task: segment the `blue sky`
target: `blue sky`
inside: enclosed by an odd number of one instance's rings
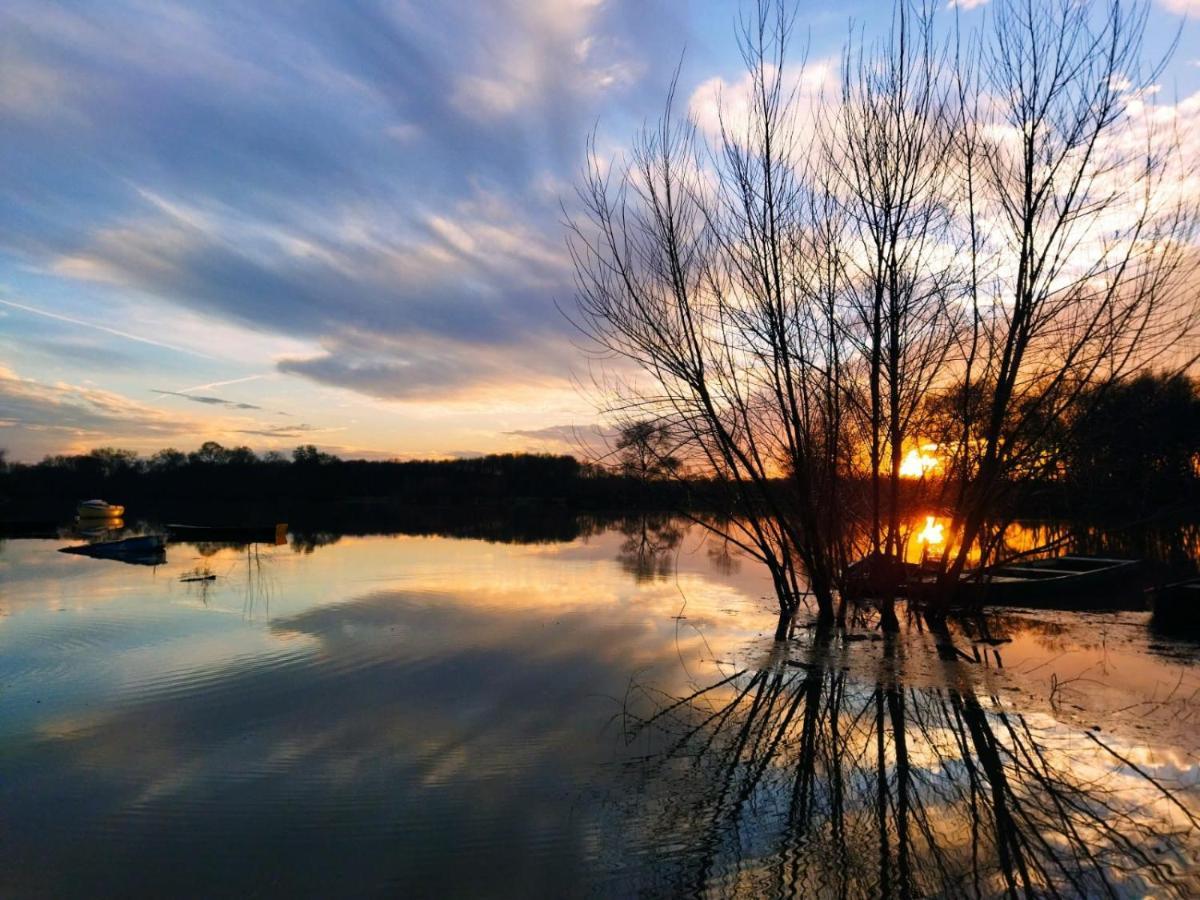
[[[685,49],[680,93],[687,97],[709,78],[736,79],[740,64],[732,35],[737,3],[670,0],[450,0],[446,2],[70,2],[8,0],[0,6],[0,445],[18,460],[109,444],[149,451],[169,444],[189,449],[207,439],[284,449],[310,442],[349,456],[438,456],[516,449],[563,449],[563,427],[592,422],[591,403],[575,386],[582,369],[570,325],[555,307],[573,298],[559,202],[570,204],[587,134],[595,126],[601,151],[617,152],[640,123],[660,111],[667,82]],[[815,58],[835,56],[852,21],[870,30],[886,26],[890,3],[802,3],[797,21]],[[1200,91],[1200,29],[1187,23],[1159,99],[1170,104]],[[1163,49],[1194,0],[1157,0],[1148,48]],[[963,3],[966,18],[986,16],[987,3]]]

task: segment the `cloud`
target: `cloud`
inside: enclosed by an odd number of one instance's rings
[[[1181,15],[1196,16],[1200,16],[1200,0],[1160,0],[1160,5],[1168,12]]]
[[[299,424],[295,425],[267,427],[259,429],[235,429],[236,433],[260,436],[271,438],[293,438],[304,437],[312,433],[329,431],[332,429],[324,429],[308,424]]]
[[[574,452],[582,451],[589,456],[602,455],[610,451],[618,435],[618,429],[606,426],[563,424],[534,429],[514,430],[503,432],[507,436],[521,438],[531,442],[531,446],[536,449],[552,449]]]
[[[260,410],[261,407],[251,404],[233,401],[217,397],[189,394],[181,392],[158,389],[151,389],[153,393],[178,397],[197,403],[208,405],[217,405],[239,410]]]
[[[219,336],[237,331],[261,357],[237,361],[378,399],[445,403],[567,389],[579,357],[570,328],[554,304],[570,304],[575,284],[563,249],[562,201],[569,205],[587,134],[600,122],[599,146],[612,147],[658,113],[682,46],[690,47],[681,88],[692,88],[692,113],[711,131],[716,97],[736,106],[748,85],[726,53],[705,56],[708,30],[726,42],[730,30],[667,0],[370,2],[299,5],[78,0],[69,4],[8,0],[0,5],[0,115],[5,123],[0,162],[0,275],[34,272],[47,293],[14,295],[6,309],[38,316],[59,333],[80,327],[144,360],[190,347],[226,351]],[[258,411],[228,404],[217,386],[178,390],[214,414]],[[817,54],[802,76],[807,94],[815,94],[832,69]],[[113,316],[102,302],[107,296],[153,316]],[[79,309],[94,301],[97,312],[65,317],[49,308]],[[156,370],[140,384],[180,384]],[[462,435],[446,446],[474,446],[478,437]],[[836,17],[832,42],[840,42],[845,24]]]
[[[0,342],[8,348],[7,353],[19,352],[26,358],[35,357],[44,364],[60,364],[62,360],[70,360],[96,371],[110,372],[135,370],[139,364],[138,357],[122,348],[117,348],[87,336],[64,334],[56,330],[24,330],[18,335],[0,335]]]
[[[196,420],[172,414],[131,400],[117,393],[87,386],[60,383],[49,384],[19,376],[11,370],[0,367],[0,428],[12,428],[17,432],[7,437],[13,445],[14,455],[20,455],[19,449],[30,437],[29,432],[53,431],[80,439],[119,437],[135,437],[160,441],[167,438],[198,432],[200,428]]]
[[[754,90],[753,78],[749,72],[744,72],[731,81],[718,76],[702,81],[692,92],[688,101],[688,112],[691,119],[710,142],[721,139],[722,128],[736,140],[742,140],[747,133],[753,118]],[[839,71],[839,60],[835,57],[808,60],[804,65],[792,65],[780,70],[786,94],[794,96],[794,126],[797,130],[796,144],[804,146],[808,143],[804,136],[812,132],[816,119],[811,113],[834,84]]]
[[[279,372],[301,376],[317,382],[388,400],[452,400],[495,393],[511,395],[522,389],[569,389],[569,381],[565,374],[571,366],[573,349],[566,336],[532,323],[505,341],[465,340],[416,333],[403,337],[346,329],[337,337],[324,340],[322,353],[308,357],[286,357],[276,362]]]
[[[49,383],[22,376],[0,365],[0,446],[7,448],[11,459],[34,459],[48,452],[83,452],[102,444],[113,443],[142,452],[151,452],[169,444],[197,445],[207,439],[228,440],[239,434],[266,438],[265,446],[277,446],[276,442],[340,430],[308,424],[267,424],[245,415],[214,419],[192,417],[135,401],[121,394],[92,386],[61,382]],[[199,398],[167,391],[155,391],[198,400],[201,405],[228,408],[238,412],[254,411],[259,408],[215,398]],[[356,448],[340,448],[352,452]]]
[[[185,347],[110,327],[102,324],[60,314],[28,305],[0,298],[0,304],[15,309],[41,317],[73,325],[111,335],[132,341],[176,352],[200,356],[204,355]]]
[[[288,355],[279,370],[378,396],[437,396],[436,360],[445,360],[446,394],[467,392],[474,379],[493,380],[507,367],[533,385],[569,373],[569,329],[553,305],[574,291],[562,243],[558,188],[568,186],[580,162],[584,138],[603,108],[608,119],[654,111],[684,32],[670,3],[630,0],[479,4],[469,0],[440,3],[435,15],[418,4],[332,4],[308,11],[282,4],[251,5],[230,16],[221,5],[120,3],[47,8],[32,0],[11,0],[0,9],[0,54],[21,61],[3,101],[23,111],[0,146],[0,209],[9,225],[0,236],[0,252],[70,283],[96,286],[330,349],[319,356]],[[383,356],[380,345],[419,347],[416,355]],[[643,24],[651,16],[665,26],[650,33]]]

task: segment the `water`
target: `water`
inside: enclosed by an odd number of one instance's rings
[[[411,535],[325,537],[267,549],[171,545],[166,566],[147,568],[57,553],[62,540],[12,540],[0,544],[0,891],[3,896],[127,895],[465,896],[728,895],[858,896],[1021,891],[1142,896],[1200,891],[1200,746],[1198,645],[1150,633],[1145,612],[1007,614],[939,636],[913,626],[886,640],[865,621],[838,635],[800,627],[792,641],[776,645],[770,585],[755,568],[679,522],[656,521],[576,528],[574,539],[521,544]],[[182,583],[179,576],[199,570],[218,575],[214,581]]]

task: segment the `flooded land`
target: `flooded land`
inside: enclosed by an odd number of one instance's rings
[[[761,569],[679,520],[579,524],[573,535],[524,541],[411,535],[296,535],[280,546],[172,543],[162,565],[144,566],[59,553],[63,539],[13,539],[0,543],[0,889],[3,896],[177,895],[624,896],[1196,896],[1200,886],[1200,642],[1151,630],[1145,610],[1059,611],[1010,609],[933,631],[901,610],[902,632],[884,635],[866,613],[837,630],[797,622],[788,641],[775,642],[776,601]]]

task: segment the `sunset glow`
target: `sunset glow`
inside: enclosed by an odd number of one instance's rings
[[[937,444],[928,444],[918,448],[910,449],[901,462],[899,473],[901,477],[913,479],[921,478],[940,467],[940,459],[932,454],[937,450]]]
[[[944,0],[834,5],[792,0],[359,0],[347,3],[3,0],[0,4],[0,663],[5,796],[0,899],[54,896],[874,896],[1200,896],[1200,175],[1200,0]]]
[[[918,542],[932,546],[938,546],[944,543],[944,525],[938,521],[936,517],[931,515],[926,517],[924,528],[917,535]]]

